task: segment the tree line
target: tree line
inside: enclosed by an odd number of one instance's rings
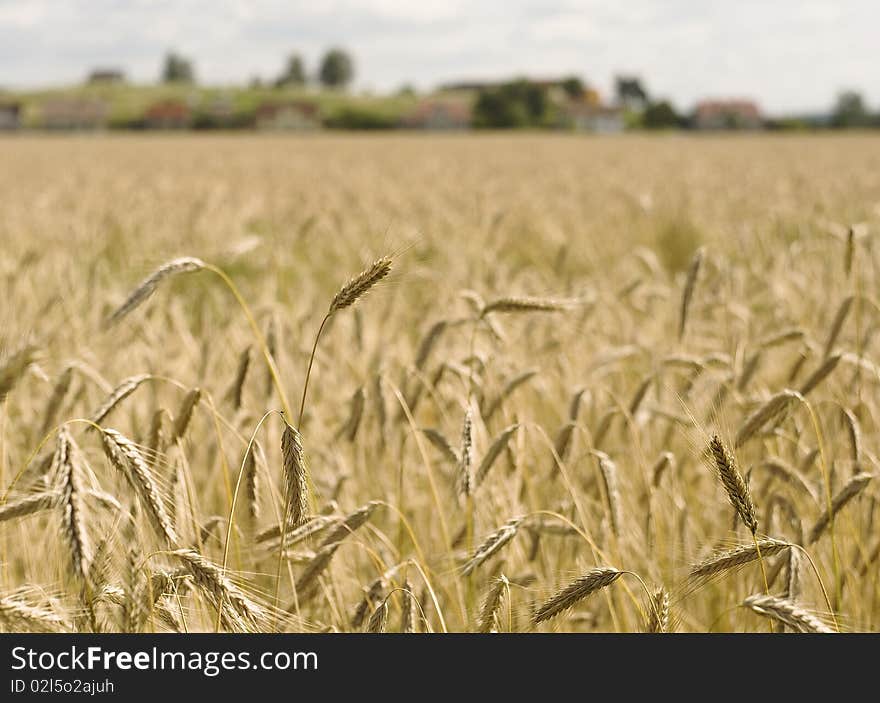
[[[293,53],[288,56],[282,70],[272,84],[277,87],[297,87],[304,86],[311,82],[315,82],[326,88],[333,89],[342,89],[348,86],[354,78],[354,61],[349,53],[339,48],[330,48],[321,58],[316,72],[312,77],[308,73],[301,54]],[[167,83],[196,83],[196,71],[192,60],[172,51],[164,57],[161,73],[161,81]],[[262,79],[254,78],[251,84],[262,84]]]

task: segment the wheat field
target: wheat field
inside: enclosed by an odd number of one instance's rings
[[[577,632],[852,632],[878,629],[880,374],[877,229],[880,222],[880,140],[871,136],[588,137],[534,136],[208,136],[32,137],[0,139],[0,631]]]

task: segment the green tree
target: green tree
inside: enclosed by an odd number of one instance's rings
[[[299,54],[293,53],[288,58],[284,70],[278,78],[275,83],[277,87],[298,86],[303,86],[306,81],[305,71],[303,61]]]
[[[618,104],[628,110],[636,111],[640,111],[648,105],[649,99],[648,94],[642,84],[640,79],[635,77],[617,76],[615,90]]]
[[[524,80],[520,80],[505,87],[505,91],[509,94],[511,100],[516,101],[520,101],[524,104],[529,120],[530,124],[537,126],[541,123],[546,115],[548,104],[545,90],[541,87]]]
[[[657,102],[652,102],[646,108],[642,116],[642,126],[647,129],[667,129],[677,127],[681,125],[681,118],[673,106],[669,101],[664,100]]]
[[[585,91],[585,86],[582,80],[576,76],[571,76],[562,81],[561,85],[568,97],[573,99],[581,97]]]
[[[476,128],[508,128],[523,127],[528,124],[528,116],[527,112],[522,104],[511,100],[499,89],[483,89],[479,93],[473,108],[473,123]]]
[[[849,128],[869,126],[872,121],[868,110],[860,93],[853,91],[844,91],[838,97],[831,118],[831,126],[838,128]]]
[[[474,105],[474,126],[486,128],[510,128],[536,126],[541,126],[545,124],[548,112],[548,103],[545,90],[540,86],[525,80],[521,80],[481,90]]]
[[[353,62],[348,53],[340,49],[331,49],[325,54],[320,65],[319,74],[319,80],[325,87],[332,88],[344,88],[350,83],[354,75],[354,67]]]
[[[162,70],[162,81],[166,83],[195,83],[195,78],[194,69],[191,61],[174,52],[169,52],[165,57]]]

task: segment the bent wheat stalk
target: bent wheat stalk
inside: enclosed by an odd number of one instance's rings
[[[472,556],[465,564],[462,569],[462,574],[466,576],[470,574],[494,554],[500,550],[516,536],[518,529],[525,518],[520,516],[511,519],[497,530],[486,537],[477,548]]]
[[[727,550],[716,552],[703,561],[692,566],[689,571],[689,579],[694,582],[704,582],[755,561],[764,556],[772,556],[792,547],[791,543],[781,540],[767,537],[757,540],[757,544],[746,544]]]
[[[112,313],[105,323],[106,327],[113,326],[138,307],[149,298],[163,281],[173,276],[183,273],[196,272],[206,267],[206,263],[196,257],[180,257],[164,263],[139,284],[130,294],[126,300]]]
[[[149,465],[133,442],[116,430],[109,428],[100,428],[103,450],[112,465],[125,476],[145,510],[156,532],[173,546],[178,542],[175,530]]]
[[[789,600],[764,594],[751,595],[743,601],[743,605],[758,614],[789,626],[802,633],[812,633],[831,634],[836,632],[806,610]]]
[[[829,506],[811,529],[807,539],[807,545],[812,545],[818,540],[840,510],[863,490],[874,477],[869,473],[864,472],[854,475],[833,498]]]
[[[597,567],[572,582],[543,603],[534,614],[532,620],[535,625],[547,620],[572,607],[592,594],[609,586],[622,576],[623,572],[611,567]]]
[[[477,631],[482,634],[498,631],[498,614],[501,608],[505,592],[509,589],[509,581],[502,573],[497,579],[493,580],[490,588],[486,594],[480,613],[477,626]]]

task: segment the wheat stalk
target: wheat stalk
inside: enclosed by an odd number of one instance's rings
[[[251,359],[251,347],[247,346],[240,354],[234,379],[226,393],[226,397],[231,403],[233,408],[238,411],[242,406],[242,398],[244,385],[250,365]]]
[[[618,484],[618,477],[616,465],[606,453],[599,451],[594,451],[594,455],[596,456],[602,479],[609,508],[609,515],[612,531],[616,537],[620,538],[621,516],[621,502]]]
[[[300,526],[305,519],[308,508],[308,482],[301,436],[299,431],[285,421],[281,442],[282,456],[282,468],[285,481],[285,521],[295,528]]]
[[[577,427],[577,423],[573,421],[568,421],[558,431],[554,439],[551,474],[554,476],[560,467],[560,463],[565,464],[572,442],[572,438]]]
[[[669,468],[674,466],[675,462],[674,455],[670,452],[666,451],[660,455],[652,467],[650,472],[652,484],[654,488],[658,487],[662,477]]]
[[[289,524],[285,532],[285,545],[291,546],[310,537],[339,522],[337,517],[329,515],[319,515],[307,519],[298,527],[292,529]],[[260,531],[255,537],[255,543],[263,544],[272,549],[276,548],[275,540],[280,541],[281,533],[280,526],[276,525]]]
[[[52,473],[58,476],[62,492],[62,534],[69,549],[74,577],[85,584],[88,576],[88,565],[91,557],[89,540],[86,530],[86,514],[82,499],[82,490],[79,461],[77,448],[66,426],[62,426],[58,431],[55,451],[52,461]]]
[[[431,443],[436,448],[442,453],[445,459],[452,463],[457,465],[460,461],[458,452],[452,446],[448,439],[438,430],[434,428],[422,428],[420,430]]]
[[[194,409],[200,401],[202,392],[200,388],[197,387],[190,390],[183,399],[174,420],[171,437],[172,442],[182,439],[186,432],[191,421]]]
[[[245,491],[249,516],[252,526],[256,524],[259,514],[260,482],[257,467],[257,453],[262,454],[262,449],[258,443],[254,442],[244,462],[244,473]]]
[[[365,591],[363,597],[359,602],[355,610],[350,622],[352,628],[359,629],[362,625],[370,608],[382,598],[388,586],[388,582],[385,573],[376,578]]]
[[[62,502],[63,494],[54,490],[53,492],[43,492],[32,495],[26,496],[15,501],[0,505],[0,522],[4,522],[10,520],[30,515],[53,508]]]
[[[555,616],[561,612],[569,609],[592,594],[614,583],[624,573],[612,567],[598,567],[577,578],[542,604],[535,612],[532,619],[534,624],[538,624]]]
[[[766,537],[757,540],[757,545],[753,543],[746,544],[729,549],[713,553],[710,557],[690,567],[689,574],[689,579],[693,581],[703,581],[736,569],[761,558],[775,555],[791,547],[790,543],[782,540]]]
[[[853,463],[858,467],[861,463],[862,459],[861,436],[861,430],[859,422],[854,413],[849,408],[843,408],[841,413],[845,423],[851,451],[851,456]]]
[[[851,477],[844,486],[833,498],[829,507],[824,512],[811,529],[807,538],[807,544],[811,545],[819,539],[833,519],[841,509],[864,489],[873,478],[873,474],[862,472]]]
[[[756,511],[752,500],[750,491],[737,468],[735,460],[725,447],[719,437],[716,435],[711,438],[709,448],[714,461],[716,472],[728,497],[729,501],[752,534],[756,533],[758,525]]]
[[[370,519],[377,508],[381,505],[381,501],[374,500],[367,503],[357,509],[348,515],[324,540],[320,546],[322,547],[343,541],[348,536],[362,527]]]
[[[505,297],[496,299],[485,305],[480,312],[480,318],[484,318],[491,313],[516,313],[539,312],[557,312],[569,309],[576,303],[572,300],[523,296]]]
[[[484,419],[487,421],[500,409],[506,399],[511,396],[514,391],[522,385],[526,383],[537,374],[536,370],[530,369],[515,376],[507,382],[502,390],[485,412],[483,414]]]
[[[499,577],[493,580],[489,589],[486,594],[480,612],[477,629],[479,633],[488,633],[497,631],[498,627],[498,617],[503,601],[504,594],[509,588],[509,581],[502,573]]]
[[[359,299],[365,295],[369,290],[390,273],[392,266],[392,259],[388,257],[381,257],[375,261],[366,269],[351,279],[336,293],[329,306],[328,315],[331,315],[354,304]]]
[[[510,440],[520,426],[516,423],[504,428],[493,441],[482,460],[475,475],[475,483],[478,487],[483,482],[499,456],[507,447]]]
[[[297,583],[297,588],[300,599],[302,600],[312,595],[317,585],[317,580],[327,568],[333,556],[343,542],[337,541],[321,546],[307,565]]]
[[[277,358],[278,338],[275,315],[269,317],[265,340],[266,338],[266,348],[271,358],[273,359]],[[266,368],[265,389],[265,394],[268,399],[271,395],[274,387],[274,381],[271,367],[267,364]]]
[[[140,374],[128,378],[124,380],[112,391],[101,405],[92,414],[89,419],[93,424],[100,424],[119,404],[123,400],[133,393],[140,385],[151,378],[151,374]]]
[[[844,259],[844,270],[847,276],[851,274],[855,251],[855,231],[854,227],[850,226],[847,231]]]
[[[121,320],[148,299],[162,282],[172,276],[179,274],[199,271],[206,266],[205,262],[195,257],[181,257],[169,261],[161,265],[137,286],[128,297],[110,316],[106,322],[106,326],[112,326]]]
[[[647,621],[645,627],[645,632],[650,633],[665,633],[669,632],[670,597],[668,592],[665,588],[661,587],[653,591],[647,610]]]
[[[511,519],[494,532],[487,536],[477,548],[472,556],[465,564],[462,568],[462,574],[467,576],[494,554],[496,553],[512,540],[516,535],[519,527],[522,523],[525,517],[519,516]]]
[[[795,548],[789,551],[787,566],[786,579],[785,598],[792,602],[797,600],[801,591],[801,584],[800,569],[803,558],[801,552]]]
[[[448,326],[448,321],[441,320],[433,324],[420,343],[417,352],[414,364],[415,368],[420,370],[424,368],[433,349],[442,334]]]
[[[45,435],[49,430],[67,394],[73,379],[74,365],[67,365],[59,376],[57,381],[47,402],[41,432]]]
[[[803,399],[800,393],[790,390],[785,390],[773,396],[745,419],[737,432],[734,444],[735,449],[738,449],[754,436],[767,424],[773,422],[774,426],[778,423],[783,415],[794,401]]]
[[[457,487],[458,493],[466,498],[471,497],[473,486],[472,455],[472,414],[469,406],[465,413],[462,427],[461,442],[459,454],[457,481]]]
[[[682,294],[680,308],[678,336],[679,340],[683,339],[687,321],[690,306],[697,282],[704,256],[704,248],[699,248],[695,253],[689,266]]]
[[[166,439],[164,429],[164,417],[171,415],[163,407],[155,411],[152,416],[146,443],[146,456],[154,458],[152,463],[155,465],[156,458],[164,451],[166,444]]]
[[[18,633],[23,632],[51,633],[70,632],[70,625],[61,617],[49,608],[31,605],[13,593],[9,595],[0,596],[0,622],[10,628],[10,632]]]
[[[348,442],[354,442],[362,419],[366,400],[366,393],[364,387],[360,386],[351,397],[349,416],[337,434],[337,438],[344,436]]]
[[[9,393],[30,366],[34,363],[37,353],[37,347],[34,345],[26,345],[19,349],[9,357],[6,361],[0,368],[0,402],[4,401]]]
[[[802,385],[798,392],[803,396],[805,396],[814,389],[832,373],[842,358],[840,353],[829,355],[822,363],[807,379]]]
[[[119,432],[110,428],[101,428],[101,435],[104,452],[111,464],[126,477],[146,512],[157,534],[164,538],[166,542],[172,545],[177,543],[177,535],[148,464],[134,443]]]
[[[849,314],[854,298],[853,296],[847,296],[841,303],[837,310],[831,325],[824,349],[823,358],[828,358],[833,350],[843,326]]]
[[[386,629],[388,619],[389,609],[387,599],[382,601],[372,614],[367,624],[367,633],[384,633]]]
[[[791,627],[802,633],[810,633],[831,634],[835,632],[809,612],[790,601],[783,598],[762,594],[758,594],[747,597],[742,604],[760,615],[782,623]]]
[[[416,630],[415,615],[413,605],[413,601],[415,597],[408,581],[404,580],[401,592],[402,601],[400,625],[399,631],[404,634],[413,634]]]
[[[221,618],[226,628],[233,631],[256,632],[267,619],[264,609],[249,598],[226,576],[221,568],[194,550],[190,549],[179,549],[169,553],[182,561],[192,576],[194,583],[221,613]]]

